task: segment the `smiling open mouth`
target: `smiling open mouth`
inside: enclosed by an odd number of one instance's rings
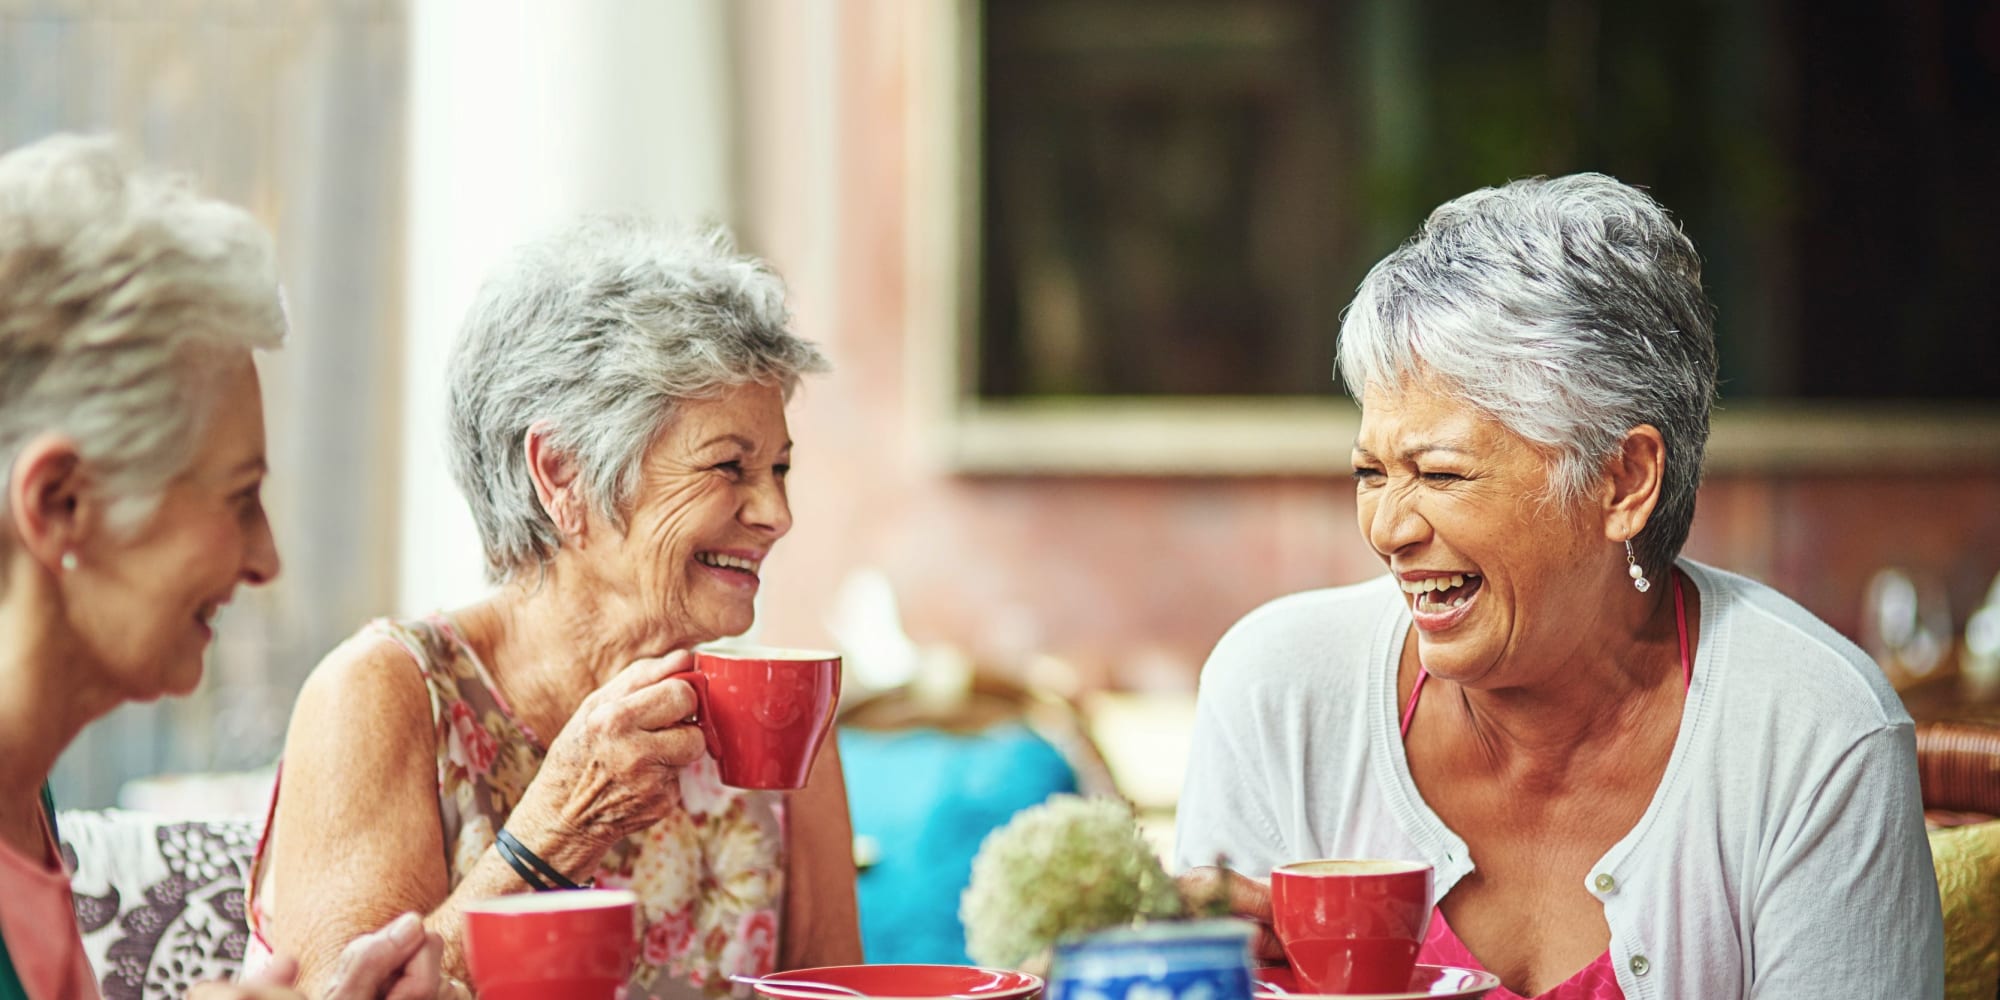
[[[1427,614],[1442,614],[1463,606],[1478,590],[1483,582],[1477,574],[1454,574],[1413,581],[1400,579],[1399,584],[1404,593],[1414,596],[1414,607],[1417,612]]]
[[[696,560],[711,567],[744,573],[754,578],[758,576],[759,561],[721,553],[707,552],[696,553]]]

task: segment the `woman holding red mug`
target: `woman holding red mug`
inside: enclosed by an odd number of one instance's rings
[[[281,786],[251,888],[256,943],[299,953],[307,984],[329,967],[334,942],[399,910],[418,909],[444,941],[446,975],[466,978],[462,907],[496,895],[587,884],[634,891],[639,913],[631,996],[687,999],[731,990],[731,978],[860,960],[850,825],[836,746],[827,740],[797,792],[727,788],[694,723],[697,695],[680,676],[692,666],[690,647],[749,629],[763,561],[792,526],[785,481],[793,457],[785,404],[803,377],[828,367],[817,348],[791,333],[782,285],[766,265],[735,253],[726,234],[623,217],[588,220],[516,251],[481,287],[448,362],[451,471],[470,504],[495,592],[470,606],[420,618],[372,623],[321,662],[301,693],[286,745]]]
[[[1287,862],[1325,858],[1404,858],[1432,865],[1438,897],[1419,962],[1485,968],[1505,984],[1495,997],[1936,997],[1942,994],[1942,918],[1919,805],[1912,722],[1875,664],[1850,642],[1773,589],[1679,556],[1692,524],[1718,370],[1712,323],[1694,246],[1648,195],[1602,175],[1584,174],[1480,190],[1439,207],[1411,240],[1374,266],[1344,317],[1338,366],[1363,413],[1353,456],[1360,530],[1391,572],[1370,583],[1285,597],[1249,614],[1222,639],[1203,673],[1193,754],[1179,813],[1177,861],[1188,868],[1221,858],[1253,877]],[[1268,918],[1269,900],[1260,881],[1225,874],[1239,911]]]

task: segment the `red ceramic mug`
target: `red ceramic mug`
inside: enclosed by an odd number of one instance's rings
[[[1391,860],[1316,860],[1283,865],[1271,871],[1272,924],[1297,979],[1312,993],[1392,993],[1405,991],[1411,981],[1417,954],[1425,938],[1432,909],[1433,869],[1423,862]]]
[[[817,753],[832,725],[841,679],[841,657],[836,653],[757,647],[696,649],[694,671],[682,675],[694,688],[700,704],[696,716],[710,755],[716,759],[722,783],[744,789],[793,790],[805,786]]]
[[[635,928],[636,895],[624,890],[575,890],[514,895],[473,902],[464,907],[466,960],[473,985],[480,1000],[613,1000],[630,976],[637,947]]]

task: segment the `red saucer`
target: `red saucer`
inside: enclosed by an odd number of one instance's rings
[[[1009,970],[950,965],[880,964],[807,968],[783,971],[754,981],[753,987],[758,994],[785,1000],[843,1000],[848,997],[907,998],[975,997],[981,1000],[1027,1000],[1039,994],[1044,986],[1041,977]],[[829,989],[812,989],[813,984],[822,984]]]

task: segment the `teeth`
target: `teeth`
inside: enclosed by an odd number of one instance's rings
[[[1464,585],[1468,579],[1477,579],[1476,574],[1454,574],[1448,577],[1436,577],[1413,581],[1399,581],[1400,588],[1406,593],[1417,595],[1438,591],[1454,589]]]
[[[703,552],[697,555],[697,559],[706,564],[717,567],[735,569],[750,573],[754,575],[758,568],[758,563],[750,560],[724,554]]]

